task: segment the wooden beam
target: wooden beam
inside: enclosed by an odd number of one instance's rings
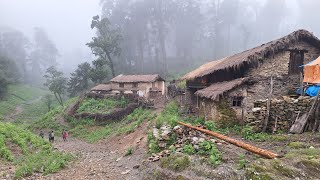
[[[197,127],[181,122],[176,122],[179,124],[187,127],[193,129],[197,130],[204,133],[215,137],[219,139],[223,140],[232,144],[239,147],[251,152],[262,156],[266,158],[272,159],[280,157],[279,155],[270,151],[265,150],[245,143],[241,141],[236,140],[218,133],[214,132],[201,128]]]

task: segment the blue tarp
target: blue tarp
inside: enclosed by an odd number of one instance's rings
[[[312,86],[309,86],[306,91],[306,95],[307,94],[312,97],[317,96],[317,94],[320,89],[320,85],[316,85]]]

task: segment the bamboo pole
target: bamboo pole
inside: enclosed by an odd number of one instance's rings
[[[265,119],[264,120],[262,132],[266,132],[269,120],[270,115],[271,101],[273,90],[273,79],[271,75],[270,86],[270,92],[268,96],[267,106],[267,110]]]
[[[273,159],[281,156],[278,155],[270,151],[265,150],[251,145],[245,143],[228,137],[218,133],[214,132],[201,128],[197,127],[181,122],[176,122],[179,124],[187,127],[193,129],[197,130],[225,141],[237,146],[246,150],[262,156],[266,158]]]

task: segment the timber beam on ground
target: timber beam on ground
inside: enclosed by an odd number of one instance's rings
[[[214,132],[198,127],[193,126],[182,122],[176,122],[179,124],[185,126],[189,128],[194,129],[209,135],[213,136],[217,138],[225,141],[239,147],[251,152],[259,155],[269,159],[280,158],[281,156],[277,154],[267,150],[262,149],[246,143],[231,138],[218,133]]]

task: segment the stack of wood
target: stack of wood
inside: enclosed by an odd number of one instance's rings
[[[143,97],[139,97],[138,102],[140,106],[148,108],[154,108],[154,101],[150,99]]]
[[[320,104],[319,91],[310,109],[307,113],[305,113],[299,117],[299,113],[295,121],[291,127],[290,129],[290,133],[295,133],[299,134],[304,132],[307,131],[311,131],[315,132],[319,131],[319,125],[320,121],[319,120]]]

